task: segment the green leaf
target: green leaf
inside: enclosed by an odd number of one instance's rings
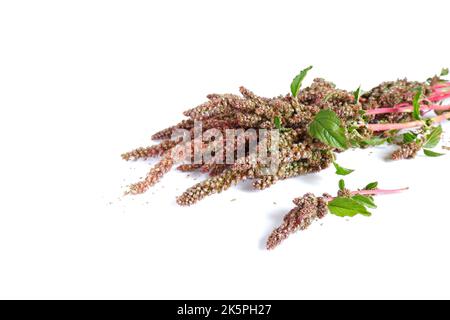
[[[352,217],[357,214],[361,214],[365,216],[370,216],[371,214],[364,206],[355,200],[350,198],[341,197],[337,197],[328,203],[328,207],[330,212],[331,213],[338,216],[343,217],[347,216]]]
[[[447,68],[442,68],[440,75],[441,77],[443,76],[447,76],[449,73],[449,69]]]
[[[377,188],[378,186],[378,182],[373,182],[369,183],[364,189],[367,190],[373,190]]]
[[[360,97],[362,92],[361,91],[361,86],[359,86],[357,90],[354,92],[355,104],[359,104]]]
[[[413,118],[417,120],[419,120],[421,119],[420,110],[420,100],[422,96],[422,87],[420,87],[418,88],[413,100]]]
[[[387,138],[385,138],[373,137],[373,138],[361,141],[363,142],[361,143],[371,146],[376,146],[384,144],[387,140]]]
[[[438,153],[428,149],[424,149],[424,154],[429,157],[437,157],[445,155],[442,153]]]
[[[282,128],[281,121],[280,117],[276,116],[274,118],[274,124],[277,129],[281,129]]]
[[[342,179],[340,179],[339,182],[339,190],[341,190],[341,191],[345,189],[345,181]]]
[[[351,139],[350,141],[350,145],[355,148],[360,147],[360,143],[359,141],[355,139]]]
[[[357,194],[359,195],[355,195],[351,198],[366,207],[373,208],[377,208],[377,207],[374,202],[372,198],[367,196],[361,195]]]
[[[442,127],[443,126],[435,126],[431,131],[426,137],[424,148],[433,148],[437,146],[441,138],[442,132],[443,132]]]
[[[290,131],[293,129],[289,128],[285,128],[282,126],[280,117],[276,116],[274,118],[274,124],[275,126],[281,133]]]
[[[314,67],[310,66],[306,68],[300,71],[300,72],[293,80],[291,84],[291,92],[293,97],[297,97],[301,87],[303,81],[307,74],[307,73]]]
[[[332,110],[321,110],[315,117],[311,124],[309,126],[308,131],[311,136],[332,147],[345,150],[348,146],[348,142],[345,133],[345,129],[341,124],[341,120],[337,116]]]
[[[334,172],[338,175],[342,175],[344,176],[349,174],[353,172],[354,172],[354,170],[345,168],[340,166],[340,165],[335,162],[333,162],[334,168],[335,166],[336,172]]]
[[[406,143],[410,143],[416,140],[417,136],[417,134],[413,132],[407,132],[403,134],[403,142]]]

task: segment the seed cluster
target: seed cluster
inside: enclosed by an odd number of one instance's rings
[[[418,140],[420,141],[415,141],[408,143],[404,143],[400,144],[400,148],[393,152],[392,157],[393,160],[409,159],[414,158],[417,154],[422,148],[423,144],[423,140]]]
[[[301,197],[297,198],[292,201],[297,206],[293,209],[284,217],[282,225],[275,229],[269,237],[266,244],[267,249],[273,249],[276,247],[291,234],[300,230],[304,230],[310,226],[312,222],[318,219],[322,219],[328,212],[327,201],[331,196],[325,193],[322,197],[316,197],[313,193],[308,193]]]
[[[125,160],[136,160],[140,159],[147,160],[145,159],[161,156],[165,152],[171,149],[177,145],[177,142],[172,140],[163,140],[160,144],[143,148],[143,147],[138,148],[129,152],[122,154],[122,158]]]
[[[174,160],[170,152],[166,152],[161,161],[159,162],[152,168],[143,181],[133,184],[129,188],[129,194],[139,194],[143,193],[148,190],[151,186],[155,185],[166,173],[170,171],[174,163]]]

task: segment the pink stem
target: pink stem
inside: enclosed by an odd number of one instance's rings
[[[439,93],[445,93],[449,91],[450,87],[442,87],[444,88],[440,88],[432,89],[432,90],[434,94]]]
[[[371,115],[402,112],[412,112],[413,110],[413,106],[409,105],[405,106],[399,107],[398,106],[391,108],[382,108],[372,109],[367,111],[366,114]],[[420,110],[426,112],[430,111],[431,110],[450,110],[450,105],[448,106],[436,105],[421,105]]]
[[[447,93],[443,94],[437,94],[433,95],[428,98],[429,101],[435,102],[447,99],[448,98],[450,98],[450,93]]]
[[[443,114],[438,116],[431,119],[431,121],[435,123],[439,123],[444,121],[450,119],[450,112],[445,112],[447,113],[443,113]]]
[[[378,195],[382,195],[399,193],[405,191],[409,189],[407,186],[406,188],[394,189],[387,190],[385,189],[362,190],[352,191],[349,193],[352,195],[374,195],[374,196]],[[337,197],[330,197],[325,199],[327,200],[325,201],[330,201],[336,198]]]
[[[401,123],[393,123],[373,124],[369,124],[367,125],[370,130],[375,131],[397,130],[419,127],[424,126],[425,122],[421,120],[416,121]]]
[[[352,191],[351,194],[354,195],[358,195],[356,194],[363,195],[377,195],[392,194],[397,193],[408,190],[409,189],[407,186],[406,188],[396,189],[386,190],[382,189],[364,190]]]
[[[400,123],[395,123],[373,124],[369,124],[367,125],[370,130],[375,131],[398,130],[410,128],[421,127],[425,124],[425,120],[418,120],[416,121]],[[450,119],[450,112],[446,112],[439,116],[429,119],[433,123],[439,123],[444,121],[448,119]]]
[[[450,87],[450,82],[444,82],[446,83],[442,83],[436,84],[431,87],[433,90],[436,89],[445,88]]]

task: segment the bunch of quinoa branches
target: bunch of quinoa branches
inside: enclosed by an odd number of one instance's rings
[[[337,88],[333,83],[320,78],[314,79],[311,85],[302,89],[302,83],[312,66],[300,72],[292,81],[290,93],[272,98],[262,97],[243,87],[239,88],[240,94],[209,94],[208,101],[183,113],[186,118],[177,124],[156,133],[152,136],[152,140],[160,140],[159,144],[133,150],[122,155],[124,160],[134,160],[161,157],[160,161],[152,167],[143,180],[129,186],[127,193],[132,194],[144,193],[174,167],[183,172],[196,171],[209,173],[210,177],[187,190],[176,198],[179,205],[191,205],[212,194],[221,192],[243,180],[252,179],[254,189],[265,189],[281,180],[323,170],[333,164],[338,168],[335,154],[351,148],[364,148],[386,144],[394,144],[398,147],[391,157],[396,160],[415,157],[422,149],[425,155],[434,157],[442,154],[430,150],[437,145],[442,133],[441,122],[450,119],[450,105],[442,104],[450,95],[450,82],[441,78],[448,74],[448,68],[424,82],[401,80],[386,82],[364,93],[360,88],[350,91]],[[325,202],[315,199],[316,206],[323,206]],[[267,155],[262,159],[259,154]]]

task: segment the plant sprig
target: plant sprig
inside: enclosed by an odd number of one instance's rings
[[[376,209],[377,207],[372,196],[370,195],[359,194],[358,192],[355,192],[347,194],[343,192],[344,195],[340,195],[334,198],[328,202],[328,208],[330,213],[342,217],[352,217],[358,214],[366,216],[370,216],[372,214],[368,210],[368,208]],[[379,182],[370,182],[363,190],[367,191],[372,190],[376,190]],[[339,191],[345,191],[345,182],[342,178],[339,181]]]
[[[371,216],[371,213],[367,210],[366,206],[362,204],[356,200],[352,198],[344,197],[335,197],[332,201],[328,202],[328,208],[331,214],[336,215],[340,217],[353,217],[358,214],[366,216]]]

